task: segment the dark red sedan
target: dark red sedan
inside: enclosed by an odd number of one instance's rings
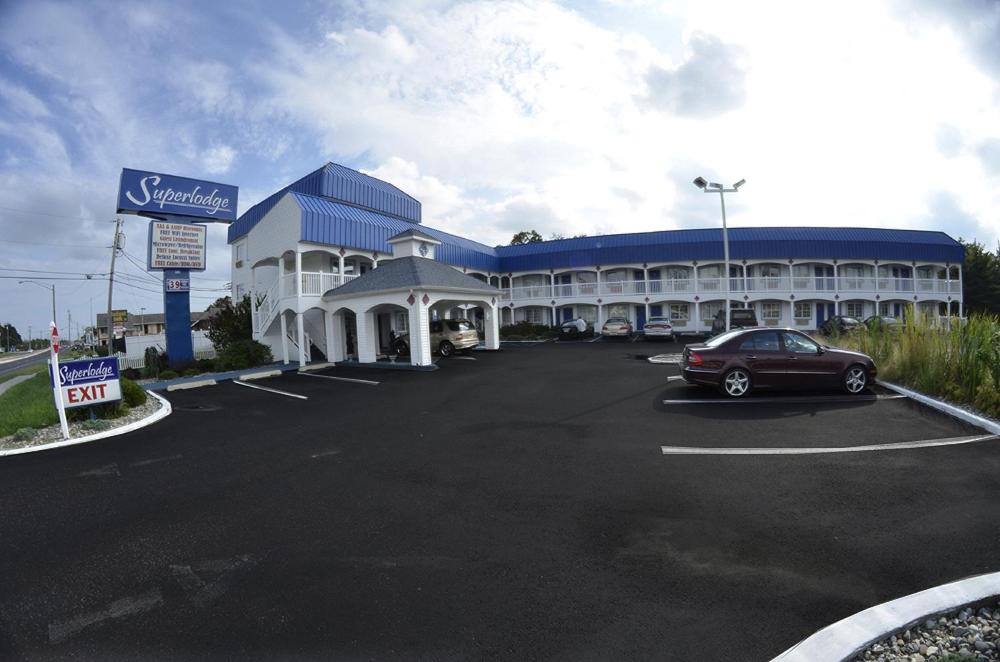
[[[682,360],[682,375],[687,383],[718,387],[726,396],[743,397],[755,388],[819,389],[828,388],[841,388],[851,394],[860,394],[877,374],[877,369],[872,359],[865,354],[828,347],[819,343],[800,331],[784,328],[757,328],[733,330],[699,344],[690,344],[685,347]]]

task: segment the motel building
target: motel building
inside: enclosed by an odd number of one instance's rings
[[[393,338],[412,330],[410,362],[418,366],[431,364],[430,321],[462,317],[474,321],[489,350],[499,348],[499,327],[523,321],[551,326],[580,316],[598,328],[610,317],[626,317],[638,330],[650,316],[669,316],[677,333],[709,332],[713,317],[724,307],[725,283],[721,229],[677,230],[575,238],[496,248],[421,225],[421,203],[389,183],[330,162],[253,206],[229,227],[234,298],[252,295],[254,336],[285,362],[354,359],[367,364],[390,352]],[[935,316],[962,315],[962,245],[943,232],[864,228],[773,227],[729,229],[731,306],[753,308],[760,324],[814,330],[832,315],[901,317],[909,304]]]

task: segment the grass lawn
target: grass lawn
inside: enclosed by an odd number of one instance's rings
[[[19,374],[38,373],[35,377],[17,385],[0,395],[0,437],[12,435],[21,428],[29,427],[38,429],[58,423],[58,418],[49,381],[46,377],[47,365],[43,363],[3,377],[10,377]]]

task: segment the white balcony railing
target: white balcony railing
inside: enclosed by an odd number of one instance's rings
[[[782,295],[801,292],[893,294],[932,293],[961,293],[961,282],[936,279],[922,279],[864,276],[819,277],[809,276],[782,276],[778,277],[730,277],[730,292],[747,292],[755,294],[770,292]],[[677,294],[721,295],[724,291],[725,280],[721,277],[711,278],[702,277],[697,279],[629,280],[547,285],[516,286],[512,289],[504,288],[501,295],[504,300],[546,300],[588,297],[629,296],[655,296]]]

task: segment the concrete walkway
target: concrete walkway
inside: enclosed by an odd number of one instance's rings
[[[1,395],[14,386],[20,383],[28,380],[35,376],[33,373],[28,375],[23,375],[12,378],[0,384],[0,395]]]

